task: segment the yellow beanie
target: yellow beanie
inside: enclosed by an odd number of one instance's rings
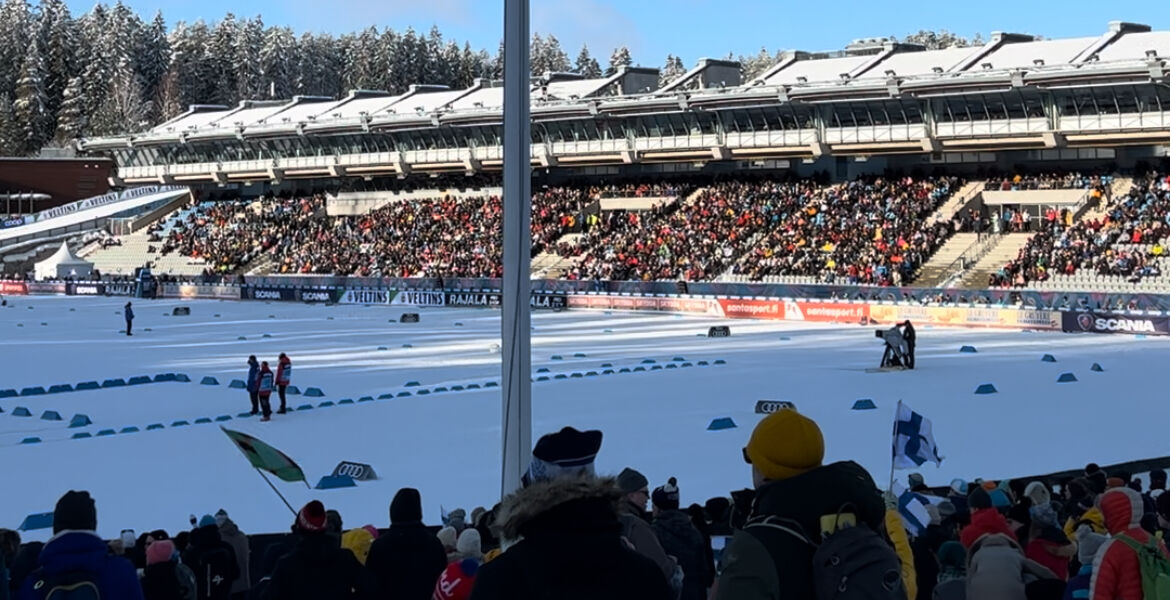
[[[782,480],[799,475],[821,466],[824,454],[823,434],[815,422],[792,409],[784,408],[766,417],[755,427],[746,449],[753,466],[768,480]]]

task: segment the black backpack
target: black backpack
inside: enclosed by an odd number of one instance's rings
[[[907,593],[901,575],[901,561],[891,545],[877,532],[864,523],[836,526],[833,532],[824,536],[821,544],[815,544],[796,521],[773,516],[761,516],[749,520],[744,529],[766,528],[797,539],[813,548],[812,566],[813,586],[817,600],[907,600]],[[854,511],[844,506],[839,513],[827,517],[837,522]]]
[[[101,596],[94,573],[83,571],[70,571],[52,575],[45,575],[41,569],[30,575],[35,582],[33,586],[34,593],[40,600],[100,600]]]
[[[217,600],[229,598],[231,594],[231,588],[234,581],[233,572],[237,568],[235,557],[228,547],[218,546],[205,550],[198,554],[194,565],[188,565],[195,574],[199,600]]]

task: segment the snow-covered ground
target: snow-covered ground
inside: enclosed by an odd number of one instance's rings
[[[322,491],[273,480],[295,507],[315,497],[341,512],[348,526],[388,523],[388,501],[402,485],[421,489],[427,521],[437,523],[441,508],[491,506],[499,495],[500,391],[490,388],[363,402],[278,415],[269,424],[235,416],[250,408],[246,392],[226,386],[244,375],[249,353],[274,363],[282,350],[295,361],[295,386],[322,388],[325,398],[289,397],[291,405],[499,381],[499,312],[490,310],[424,309],[419,324],[398,324],[401,307],[207,301],[135,301],[135,336],[121,336],[123,298],[11,297],[0,313],[0,390],[172,372],[189,374],[193,383],[165,383],[0,400],[0,526],[15,528],[27,514],[49,511],[67,489],[90,489],[98,502],[100,533],[114,537],[121,529],[186,528],[188,517],[226,508],[246,532],[286,531],[292,516],[215,423],[172,428],[172,421],[232,415],[226,426],[255,435],[296,459],[313,484],[342,460],[370,463],[381,479],[345,489]],[[646,474],[653,487],[676,475],[685,505],[751,485],[740,451],[760,417],[752,412],[757,399],[788,400],[819,422],[826,436],[826,460],[857,459],[883,484],[888,479],[893,412],[899,398],[932,420],[945,463],[922,470],[929,484],[945,483],[954,477],[1001,478],[1167,454],[1160,435],[1142,424],[1166,423],[1170,413],[1161,383],[1170,339],[919,328],[918,371],[872,374],[882,350],[870,328],[799,323],[732,321],[655,314],[570,311],[534,315],[533,369],[549,368],[549,375],[639,367],[648,357],[663,365],[683,356],[692,366],[533,383],[533,438],[567,425],[604,431],[597,471],[613,474],[630,465]],[[74,440],[72,433],[130,427],[140,432]],[[699,337],[711,324],[731,324],[732,338]],[[730,416],[739,428],[707,432],[710,420]],[[94,420],[90,428],[68,429],[69,419],[80,412]],[[851,411],[859,398],[873,398],[878,410]],[[1057,384],[1057,376],[1066,370],[1077,374],[1077,383]],[[189,317],[166,316],[178,304],[192,307]],[[994,383],[999,394],[974,395],[981,383]],[[45,409],[61,413],[61,423],[39,419]],[[204,375],[219,378],[220,386],[199,385]],[[17,406],[29,407],[33,417],[12,416]],[[977,346],[978,353],[959,353],[962,344]],[[32,435],[44,440],[36,445],[19,443]],[[1044,353],[1054,354],[1057,363],[1041,362]],[[1099,373],[1088,369],[1096,361],[1106,369]],[[153,422],[167,427],[147,432]]]

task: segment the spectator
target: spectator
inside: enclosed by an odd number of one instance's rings
[[[553,597],[563,600],[666,600],[674,597],[659,568],[650,560],[627,547],[621,538],[622,525],[618,520],[617,505],[622,495],[614,479],[594,477],[593,462],[600,448],[602,435],[600,431],[580,431],[567,427],[559,432],[542,436],[534,447],[532,460],[522,488],[504,499],[494,519],[505,551],[478,571],[471,600],[519,600]]]
[[[240,574],[239,565],[232,546],[222,540],[216,520],[210,515],[204,515],[198,522],[196,528],[191,531],[189,544],[182,556],[183,562],[195,573],[199,600],[228,600],[231,596],[232,587]]]
[[[744,458],[751,465],[753,482],[756,489],[755,513],[758,519],[773,517],[798,524],[813,545],[821,541],[821,516],[839,514],[843,505],[854,505],[856,522],[882,532],[885,514],[884,503],[869,474],[855,462],[842,462],[822,466],[824,451],[823,437],[816,423],[792,409],[783,409],[766,417],[756,426],[744,451]],[[815,597],[811,569],[814,546],[796,536],[761,527],[747,527],[737,533],[724,552],[724,566],[717,583],[716,597],[720,599],[788,598],[811,599]]]
[[[1002,514],[993,506],[991,496],[987,490],[982,487],[975,487],[967,500],[971,510],[970,524],[963,529],[960,534],[960,540],[963,546],[969,551],[977,540],[984,535],[999,533],[1003,534],[1015,542],[1017,538],[1015,531],[1011,528]]]
[[[379,534],[378,530],[371,525],[367,525],[360,528],[353,529],[345,532],[341,538],[341,546],[351,552],[363,566],[366,564],[371,546],[374,540],[376,540]]]
[[[1163,542],[1155,538],[1140,527],[1143,505],[1139,494],[1125,486],[1107,490],[1100,498],[1100,505],[1111,539],[1105,542],[1099,550],[1094,563],[1090,593],[1091,599],[1130,600],[1139,600],[1143,598],[1142,576],[1138,553],[1141,548],[1148,546],[1155,548],[1162,560],[1170,560],[1170,556]]]
[[[1069,575],[1069,560],[1075,556],[1077,549],[1057,524],[1057,516],[1050,504],[1041,504],[1030,507],[1031,524],[1025,551],[1026,556],[1047,568],[1061,581],[1067,580]]]
[[[231,592],[233,600],[246,600],[248,593],[251,588],[251,582],[249,567],[251,558],[248,538],[229,517],[227,512],[221,508],[215,513],[214,517],[222,540],[232,547],[237,562],[239,576],[232,585]]]
[[[172,541],[168,540],[151,541],[146,550],[146,565],[141,582],[143,593],[145,600],[196,600],[197,589],[194,575],[188,567],[178,562],[178,555]]]
[[[365,570],[352,553],[341,548],[334,537],[327,534],[325,506],[320,502],[313,499],[298,512],[293,528],[298,541],[294,550],[279,560],[265,595],[265,600],[280,600],[363,599],[375,597],[373,576]]]
[[[1027,600],[1026,588],[1029,583],[1043,579],[1055,579],[1054,575],[1041,565],[1026,558],[1023,551],[1014,538],[1002,533],[988,533],[979,537],[969,549],[966,582],[966,600]]]
[[[389,600],[428,600],[433,591],[435,583],[446,565],[446,555],[440,542],[423,524],[420,493],[414,488],[401,488],[395,495],[390,505],[390,527],[386,534],[380,536],[372,543],[366,565],[371,574],[378,580],[381,597]]]
[[[470,597],[478,570],[483,561],[480,535],[475,529],[469,528],[459,534],[456,554],[449,557],[449,564],[440,576],[436,584],[432,600],[466,600]]]
[[[447,558],[447,562],[451,562],[456,554],[456,548],[458,535],[453,527],[447,526],[442,528],[437,532],[436,537],[442,545]]]
[[[662,571],[664,578],[669,581],[674,580],[677,563],[667,555],[646,518],[645,508],[650,496],[646,477],[632,468],[626,468],[617,476],[617,484],[623,496],[619,509],[619,519],[623,527],[623,536],[638,552],[654,561]]]
[[[270,420],[272,412],[271,408],[270,397],[274,387],[274,375],[269,366],[267,361],[263,361],[260,368],[258,385],[256,395],[258,396],[262,415],[261,421],[266,422]]]
[[[0,600],[11,600],[12,582],[10,571],[20,547],[20,536],[18,532],[7,529],[0,529]]]
[[[704,538],[692,523],[689,516],[679,510],[679,491],[676,478],[670,477],[665,485],[655,488],[652,494],[653,514],[652,529],[666,554],[675,558],[683,574],[681,600],[706,600],[712,574],[708,570],[708,563],[704,548]]]
[[[251,415],[259,415],[260,365],[255,355],[250,355],[247,362],[249,368],[246,380],[246,389],[249,395],[251,403]]]
[[[1077,555],[1080,566],[1078,573],[1069,580],[1066,589],[1064,600],[1088,600],[1095,559],[1100,548],[1108,538],[1104,535],[1094,533],[1090,527],[1083,525],[1076,531]]]
[[[277,388],[280,400],[280,406],[277,412],[279,414],[287,414],[286,395],[286,391],[291,382],[292,369],[291,360],[283,351],[279,356],[276,377]]]
[[[53,513],[53,537],[44,545],[37,562],[38,568],[24,579],[16,600],[38,600],[58,587],[80,584],[93,590],[95,596],[123,600],[143,600],[143,593],[132,564],[124,558],[109,556],[106,543],[96,534],[97,516],[95,504],[87,491],[69,491],[60,498]]]

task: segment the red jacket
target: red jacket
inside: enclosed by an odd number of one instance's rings
[[[1150,542],[1150,534],[1140,527],[1144,509],[1142,497],[1136,492],[1126,487],[1109,489],[1099,500],[1107,528],[1112,537],[1101,546],[1094,561],[1089,597],[1093,600],[1142,600],[1143,596],[1138,556],[1127,544],[1117,539],[1119,535],[1124,535],[1141,544]],[[1162,554],[1170,558],[1163,542],[1157,542]]]
[[[286,356],[279,360],[279,362],[275,377],[277,385],[289,385],[291,376],[291,360]]]
[[[960,541],[964,548],[970,549],[977,540],[984,535],[998,533],[1006,535],[1014,541],[1017,541],[1016,533],[1012,531],[1003,515],[993,508],[976,509],[972,514],[970,524],[960,532]]]

